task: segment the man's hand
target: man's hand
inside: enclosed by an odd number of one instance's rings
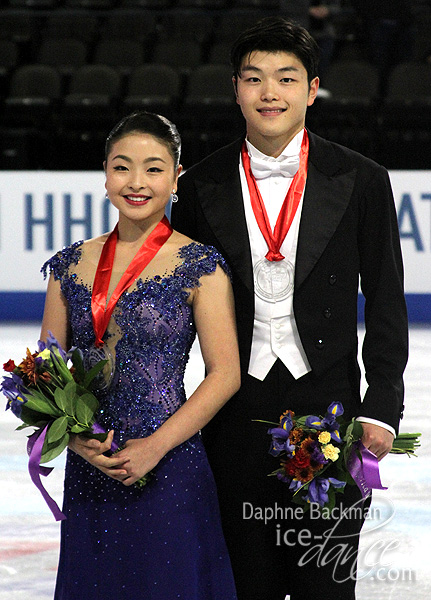
[[[376,455],[379,461],[385,457],[391,450],[394,439],[393,434],[384,428],[377,425],[365,422],[361,422],[363,429],[363,434],[361,439],[364,446]]]

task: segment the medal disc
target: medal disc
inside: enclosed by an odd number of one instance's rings
[[[84,355],[84,366],[86,370],[89,370],[102,360],[106,360],[107,362],[103,369],[95,379],[94,384],[95,389],[100,390],[106,390],[110,385],[113,378],[115,366],[115,361],[111,352],[107,347],[105,343],[104,345],[100,347],[92,346]]]
[[[290,262],[285,260],[279,261],[269,261],[265,258],[257,263],[254,268],[254,277],[255,293],[264,300],[275,302],[283,300],[287,298],[292,293],[294,280],[294,266]]]

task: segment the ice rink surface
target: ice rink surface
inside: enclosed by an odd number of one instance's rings
[[[431,455],[431,413],[430,402],[431,380],[431,327],[412,326],[410,333],[410,358],[405,378],[406,388],[405,416],[401,425],[401,432],[423,432],[417,458],[390,455],[380,465],[381,480],[388,490],[374,492],[372,506],[361,537],[357,600],[404,600],[408,598],[427,600],[431,597],[431,477],[430,473]],[[16,432],[15,428],[20,422],[9,412],[5,413],[0,407],[0,600],[52,600],[57,565],[59,545],[59,526],[31,481],[27,469],[26,436],[31,430]],[[0,366],[10,358],[18,361],[23,357],[27,346],[34,352],[39,333],[39,324],[0,324]],[[61,505],[64,458],[60,457],[53,462],[54,470],[44,483],[51,496]],[[187,370],[186,380],[188,391],[192,391],[204,374],[198,346],[194,346]],[[6,403],[2,395],[0,401]]]

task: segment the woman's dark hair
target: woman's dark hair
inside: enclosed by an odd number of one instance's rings
[[[105,159],[106,161],[113,144],[124,136],[135,133],[142,134],[147,134],[153,136],[166,146],[174,161],[174,166],[176,170],[180,162],[181,144],[181,138],[175,125],[163,116],[153,113],[145,111],[137,111],[123,118],[120,122],[116,124],[107,137],[105,144]]]
[[[255,51],[272,52],[286,52],[294,54],[302,63],[306,70],[309,85],[318,74],[319,48],[316,42],[306,29],[282,17],[268,17],[258,21],[257,23],[240,34],[231,48],[231,63],[233,67],[235,80],[240,77],[241,65],[244,57]]]

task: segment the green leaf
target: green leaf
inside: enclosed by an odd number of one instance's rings
[[[355,441],[359,440],[363,434],[363,429],[361,423],[356,420],[357,419],[352,419],[348,426],[347,426],[345,435],[346,441],[349,445]]]
[[[64,436],[55,442],[49,444],[46,439],[43,447],[41,459],[41,464],[46,463],[52,460],[61,454],[66,447],[69,441],[69,434],[65,432]]]
[[[327,493],[328,493],[328,501],[325,505],[325,508],[329,511],[324,511],[324,518],[329,518],[330,514],[335,506],[336,501],[335,498],[335,492],[334,487],[330,486]]]
[[[275,426],[275,427],[280,426],[280,423],[269,421],[264,420],[256,419],[251,420],[254,422],[258,422],[266,424],[269,424]]]
[[[20,417],[24,424],[35,427],[44,426],[52,420],[52,415],[47,414],[42,412],[30,409],[27,405],[28,403],[22,406],[21,417]]]
[[[60,415],[61,413],[52,401],[50,400],[40,392],[36,390],[26,393],[26,401],[25,406],[29,409],[37,412],[50,415],[55,417]]]
[[[26,423],[24,423],[14,429],[17,431],[22,430],[26,428],[33,426]]]
[[[108,433],[93,433],[91,429],[86,429],[80,434],[83,436],[89,439],[95,439],[101,442],[107,441],[106,440]]]
[[[76,424],[72,426],[70,430],[71,433],[80,434],[87,430],[87,427],[84,425],[78,424]]]
[[[101,360],[89,370],[86,374],[84,379],[83,386],[88,389],[96,376],[101,372],[107,363],[109,361],[105,360]]]
[[[68,420],[67,416],[62,416],[53,421],[48,430],[47,435],[48,443],[52,443],[58,440],[63,437],[67,430]]]
[[[94,420],[94,416],[99,406],[98,402],[94,395],[90,393],[86,393],[79,397],[75,408],[77,421],[82,424],[90,425]]]
[[[353,437],[353,440],[356,441],[360,439],[362,437],[363,433],[363,428],[361,423],[355,419],[354,418],[353,423],[352,431],[351,433]]]
[[[300,416],[296,417],[295,415],[294,419],[297,427],[305,428],[305,424],[307,417],[308,416]]]
[[[56,370],[59,375],[63,380],[65,382],[73,381],[73,377],[67,365],[61,356],[58,349],[54,347],[51,351],[51,355],[53,359],[53,363]]]
[[[56,404],[60,410],[64,413],[66,408],[67,403],[67,399],[63,388],[56,388],[54,393],[54,397]]]
[[[71,356],[72,363],[75,369],[75,377],[79,383],[83,383],[85,376],[85,371],[80,351],[76,347]]]
[[[65,386],[64,391],[66,399],[65,404],[65,411],[67,415],[73,416],[75,415],[76,405],[78,398],[78,388],[77,384],[73,381],[71,381]]]
[[[291,497],[290,501],[293,503],[301,505],[304,505],[304,501],[301,496],[296,495],[296,493]]]
[[[346,465],[349,459],[350,455],[352,451],[352,444],[361,438],[363,431],[362,426],[360,422],[356,421],[356,419],[352,419],[348,426],[347,425],[345,436],[344,434],[345,443],[342,450],[342,460],[344,465]]]
[[[48,415],[52,418],[53,417],[57,417],[61,414],[57,408],[52,405],[49,401],[42,397],[32,396],[33,397],[28,397],[27,402],[21,407],[26,409],[25,414],[28,409],[34,413],[38,413],[43,416]],[[21,411],[21,420],[26,422],[22,415],[24,414]]]

